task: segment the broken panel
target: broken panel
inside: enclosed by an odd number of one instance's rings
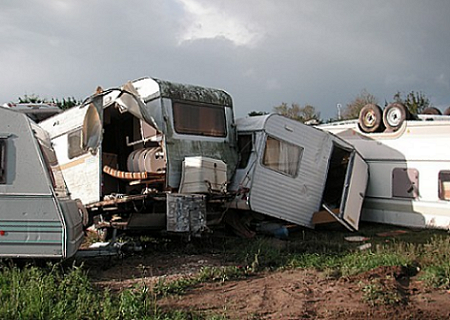
[[[171,232],[198,233],[206,229],[206,197],[203,195],[193,195],[167,194],[167,231]]]

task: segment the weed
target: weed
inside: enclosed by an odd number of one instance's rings
[[[190,288],[200,283],[210,281],[217,281],[224,282],[232,280],[245,278],[253,272],[249,268],[245,268],[234,266],[227,266],[225,267],[203,267],[196,276],[190,277],[183,277],[172,281],[168,281],[164,278],[160,278],[153,288],[154,296],[161,297],[171,295],[183,295]]]
[[[362,289],[363,293],[363,300],[368,303],[372,306],[383,305],[394,305],[398,304],[403,303],[404,299],[398,290],[394,288],[389,288],[379,279],[373,279],[370,283],[365,285]]]
[[[50,264],[43,268],[32,266],[22,267],[0,265],[0,319],[123,319],[176,320],[191,319],[195,320],[212,319],[225,319],[220,316],[203,316],[195,313],[175,310],[164,312],[158,308],[154,294],[143,284],[135,288],[125,290],[116,296],[107,290],[98,290],[93,287],[85,273],[81,267],[65,270],[58,264]]]
[[[170,295],[181,295],[185,293],[187,289],[193,286],[199,282],[197,278],[192,277],[188,278],[189,277],[183,277],[172,281],[168,281],[162,276],[154,286],[153,289],[154,294],[159,297],[162,297]]]
[[[253,273],[253,272],[250,268],[246,267],[230,266],[221,267],[220,268],[214,267],[205,267],[201,269],[197,278],[198,282],[212,281],[217,281],[224,282],[232,280],[241,279],[246,277]]]

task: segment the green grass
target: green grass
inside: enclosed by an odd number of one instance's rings
[[[145,248],[145,254],[160,253],[179,253],[184,254],[215,253],[227,258],[227,267],[203,267],[198,274],[173,281],[167,281],[163,278],[150,290],[143,282],[134,288],[126,289],[118,293],[95,287],[91,282],[83,266],[77,267],[65,268],[60,264],[49,264],[44,267],[29,266],[21,267],[9,264],[0,264],[0,319],[140,319],[171,320],[192,319],[197,320],[212,319],[226,319],[221,315],[207,315],[181,310],[161,310],[156,303],[160,297],[176,294],[181,295],[204,282],[222,282],[246,278],[263,271],[297,268],[313,268],[333,277],[350,276],[382,266],[400,266],[415,269],[418,277],[431,287],[450,289],[450,237],[446,231],[426,230],[418,231],[410,230],[406,233],[392,237],[381,237],[376,235],[380,232],[394,230],[390,226],[372,225],[363,229],[357,234],[369,238],[365,243],[371,243],[371,248],[362,251],[357,248],[362,243],[352,243],[344,240],[345,236],[356,235],[340,229],[323,231],[301,230],[291,234],[287,242],[262,236],[251,239],[228,238],[199,240],[189,243],[174,239],[166,239],[160,240],[151,238],[147,241],[142,241]],[[361,289],[367,302],[373,304],[394,304],[401,302],[401,297],[394,291],[386,292],[382,282],[376,280],[362,284]]]
[[[366,302],[372,306],[385,305],[395,305],[400,304],[405,302],[405,298],[401,295],[399,291],[394,288],[388,288],[382,283],[380,279],[372,279],[368,284],[364,285],[362,289],[363,293],[363,298]]]
[[[208,282],[224,282],[232,280],[243,279],[254,273],[254,271],[247,267],[245,268],[234,266],[227,266],[223,267],[203,267],[197,275],[189,277],[183,277],[176,280],[168,281],[164,278],[160,278],[153,288],[153,292],[157,297],[161,297],[171,295],[182,295],[189,289],[201,283]]]
[[[221,244],[215,243],[215,248],[222,247],[219,251],[226,254],[235,267],[217,268],[205,268],[196,276],[186,279],[180,279],[172,282],[160,281],[155,288],[159,297],[174,294],[181,295],[201,282],[212,281],[225,281],[243,278],[250,276],[261,271],[298,268],[312,268],[323,272],[327,276],[337,277],[354,275],[383,266],[401,266],[415,274],[419,271],[419,278],[424,280],[430,287],[450,288],[450,239],[447,232],[434,230],[422,230],[418,231],[405,229],[406,233],[393,236],[384,237],[376,235],[382,232],[398,230],[398,227],[379,225],[371,225],[357,234],[369,238],[366,242],[372,245],[367,251],[357,249],[363,243],[353,243],[345,241],[343,237],[356,235],[342,230],[330,230],[326,232],[310,230],[302,230],[293,234],[287,242],[265,237],[257,237],[249,240],[235,239],[225,239]],[[392,292],[383,292],[378,283],[368,283],[364,288],[364,296],[377,302],[392,303],[401,299]],[[215,251],[212,247],[208,247],[205,243],[201,243],[196,246]]]
[[[154,294],[144,285],[131,289],[125,290],[118,294],[114,294],[107,290],[96,289],[91,283],[85,272],[80,268],[72,268],[66,271],[58,264],[50,264],[43,268],[32,266],[19,267],[12,265],[3,265],[0,269],[0,319],[124,319],[180,320],[187,319],[199,320],[206,319],[222,319],[218,316],[209,317],[189,312],[174,310],[164,312],[157,307]]]
[[[312,268],[345,276],[357,274],[382,266],[399,266],[408,267],[413,266],[421,268],[419,276],[427,282],[430,286],[446,288],[450,288],[450,238],[448,232],[440,230],[415,230],[403,229],[406,233],[393,236],[384,237],[376,235],[382,232],[397,230],[402,228],[375,224],[363,227],[361,231],[356,234],[369,238],[366,242],[371,244],[370,249],[361,251],[357,247],[364,243],[353,243],[343,240],[347,236],[354,236],[355,234],[340,230],[317,231],[313,230],[303,230],[291,235],[290,240],[280,247],[280,242],[269,238],[258,238],[238,243],[232,243],[230,255],[234,255],[237,262],[254,270],[261,270],[287,268]]]

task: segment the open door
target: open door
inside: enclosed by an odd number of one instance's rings
[[[102,137],[102,123],[98,111],[92,103],[91,103],[88,108],[85,115],[82,128],[82,148],[89,150],[93,154],[95,154],[100,146],[101,141]]]
[[[362,206],[364,199],[368,181],[369,174],[368,165],[357,152],[353,152],[352,164],[349,168],[347,179],[348,184],[346,185],[347,191],[345,194],[346,198],[342,200],[341,211],[343,214],[343,220],[352,226],[354,230],[358,230],[359,223]]]
[[[333,148],[329,161],[329,166],[325,188],[322,200],[322,211],[314,213],[312,221],[315,224],[328,223],[338,221],[347,228],[352,231],[358,230],[360,216],[368,181],[368,165],[363,159],[352,147],[334,141]]]
[[[322,204],[323,208],[336,220],[347,228],[352,231],[358,230],[361,211],[368,182],[368,165],[356,151],[353,151],[350,157],[347,169],[342,197],[339,210],[333,209],[325,203]]]

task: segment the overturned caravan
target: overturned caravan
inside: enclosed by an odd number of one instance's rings
[[[80,106],[72,108],[40,123],[43,128],[49,132],[69,190],[73,197],[81,199],[98,226],[129,229],[162,230],[193,233],[200,232],[220,220],[226,195],[226,189],[237,164],[236,135],[231,97],[225,91],[196,86],[179,84],[152,78],[143,78],[126,83],[123,87],[104,90],[98,89],[97,93],[90,97]]]
[[[1,124],[0,137],[0,258],[69,258],[75,254],[84,238],[82,219],[82,213],[84,209],[80,203],[69,198],[58,164],[47,133],[39,127],[24,114],[5,108],[0,107],[0,120]]]
[[[317,224],[338,221],[351,231],[358,230],[361,210],[368,179],[368,166],[355,149],[350,144],[335,136],[277,114],[243,118],[237,120],[238,144],[240,159],[237,170],[229,189],[237,194],[229,206],[234,209],[261,213],[268,216],[311,228]]]
[[[419,228],[431,228],[450,229],[450,117],[438,115],[418,115],[416,120],[397,119],[397,127],[387,129],[381,132],[367,132],[358,120],[349,120],[318,126],[322,130],[335,134],[355,147],[362,155],[369,166],[370,176],[367,193],[363,205],[362,220],[381,223]]]

